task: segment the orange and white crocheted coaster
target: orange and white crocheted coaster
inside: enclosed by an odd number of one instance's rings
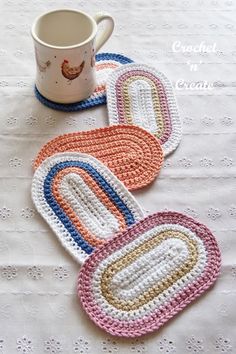
[[[143,217],[143,212],[135,199],[125,187],[103,163],[90,155],[76,152],[67,152],[53,155],[49,157],[39,166],[35,172],[32,183],[32,198],[38,211],[46,221],[55,233],[62,244],[66,249],[79,263],[83,263],[86,258],[97,248],[98,248],[119,232],[125,230]]]
[[[158,174],[161,168],[163,161],[163,152],[159,140],[145,130],[139,127],[130,125],[120,125],[118,126],[113,126],[86,131],[61,135],[50,141],[42,147],[34,162],[35,169],[48,157],[56,153],[63,152],[78,152],[90,154],[104,163],[125,185],[130,190],[134,190],[145,186],[152,182]]]

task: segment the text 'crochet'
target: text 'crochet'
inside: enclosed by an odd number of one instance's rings
[[[152,182],[159,172],[163,162],[163,154],[161,146],[158,140],[154,136],[143,129],[135,126],[125,125],[120,125],[73,133],[65,134],[57,137],[44,145],[35,159],[34,164],[35,169],[48,157],[56,153],[74,151],[91,154],[105,164],[125,185],[130,190],[138,189],[145,186]]]
[[[37,169],[34,175],[32,183],[32,198],[37,209],[56,234],[64,247],[70,252],[78,262],[82,263],[94,250],[119,232],[125,230],[143,217],[142,211],[138,204],[122,183],[116,178],[110,170],[99,161],[90,155],[78,153],[63,153],[53,155],[44,161]]]
[[[156,330],[209,288],[218,276],[220,267],[220,254],[218,246],[214,237],[208,228],[191,218],[177,212],[160,212],[147,217],[105,244],[102,248],[94,252],[82,267],[79,275],[78,292],[82,305],[89,316],[97,325],[113,335],[128,337],[135,337]]]
[[[181,130],[181,124],[172,85],[168,78],[162,73],[153,68],[143,64],[136,64],[132,63],[118,68],[111,73],[107,82],[107,101],[110,124],[132,124],[140,126],[146,129],[158,138],[163,148],[164,156],[168,155],[176,149],[180,141],[182,133]]]
[[[96,55],[96,65],[95,63],[96,71],[96,75],[97,85],[93,94],[88,98],[82,101],[74,103],[68,104],[57,103],[50,100],[41,95],[35,85],[35,95],[38,100],[43,104],[50,108],[61,111],[70,112],[75,111],[79,111],[93,107],[101,105],[106,103],[106,85],[107,79],[111,72],[115,69],[122,65],[133,62],[130,58],[127,57],[120,54],[112,53],[101,53]]]

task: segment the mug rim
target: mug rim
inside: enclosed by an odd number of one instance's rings
[[[91,16],[84,12],[76,9],[72,9],[64,8],[66,9],[61,8],[63,9],[58,9],[46,12],[38,16],[34,21],[31,27],[31,35],[35,41],[42,45],[47,47],[49,48],[62,50],[75,48],[80,47],[88,43],[95,37],[97,30],[97,24],[95,20]],[[92,22],[93,28],[91,35],[84,41],[73,45],[67,46],[55,46],[43,41],[38,37],[36,33],[35,28],[39,20],[43,18],[45,16],[49,14],[55,13],[56,12],[75,12],[83,15],[86,17]]]

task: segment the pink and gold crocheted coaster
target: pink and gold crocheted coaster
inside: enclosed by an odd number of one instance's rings
[[[80,271],[78,285],[78,293],[83,307],[91,319],[101,328],[113,335],[128,337],[136,337],[156,330],[209,288],[215,281],[219,273],[220,265],[220,253],[216,240],[208,228],[191,218],[177,212],[160,212],[147,217],[108,242],[101,248],[93,253],[90,258],[86,261]]]
[[[165,156],[174,151],[177,147],[181,139],[181,124],[172,86],[168,78],[162,73],[153,68],[143,64],[134,64],[132,63],[116,69],[110,75],[107,82],[107,101],[110,124],[132,124],[140,126],[146,129],[157,137],[161,142]]]
[[[41,164],[43,160],[55,153],[61,152],[76,151],[90,154],[102,161],[125,185],[130,190],[138,189],[149,184],[158,174],[163,162],[163,154],[161,146],[158,140],[151,134],[139,127],[127,125],[121,125],[96,129],[94,130],[80,132],[61,135],[44,145],[35,159],[34,166],[35,170]]]
[[[62,244],[75,259],[81,264],[95,249],[99,247],[116,234],[132,225],[143,217],[143,213],[137,202],[125,187],[102,162],[89,155],[75,152],[55,154],[46,159],[36,170],[32,182],[32,198],[38,211],[50,226],[57,236]]]

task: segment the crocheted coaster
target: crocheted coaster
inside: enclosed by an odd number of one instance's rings
[[[106,127],[88,131],[65,134],[57,137],[43,146],[36,158],[34,164],[35,169],[41,164],[43,160],[55,153],[61,152],[76,151],[90,154],[97,158],[110,168],[110,169],[125,185],[130,190],[138,189],[145,186],[152,182],[159,172],[163,162],[163,154],[161,146],[159,142],[154,136],[143,129],[135,126],[125,125]]]
[[[87,99],[75,103],[67,104],[57,103],[50,100],[41,95],[35,85],[35,95],[38,100],[43,104],[50,108],[57,110],[68,112],[79,111],[96,106],[98,106],[106,103],[106,91],[105,87],[107,79],[111,72],[116,68],[124,64],[134,62],[129,58],[120,54],[110,53],[101,53],[96,55],[97,84],[97,86],[93,94]]]
[[[77,261],[81,263],[92,253],[94,249],[101,246],[106,241],[120,231],[124,230],[138,220],[142,218],[143,214],[140,207],[133,197],[119,180],[114,176],[110,170],[99,161],[90,155],[75,152],[73,153],[66,153],[56,154],[48,158],[39,166],[34,175],[32,183],[32,198],[37,209],[56,234],[64,247],[72,254]]]
[[[169,154],[176,149],[180,141],[182,133],[181,130],[181,124],[171,82],[164,74],[146,65],[140,64],[128,64],[113,71],[109,77],[107,83],[107,101],[110,124],[121,124],[125,123],[137,125],[146,129],[157,137],[161,142],[165,156]]]
[[[187,216],[174,212],[160,212],[147,217],[113,239],[92,254],[82,267],[79,275],[78,292],[82,304],[91,319],[100,327],[111,334],[116,336],[133,337],[142,335],[157,329],[179,312],[211,286],[218,276],[220,267],[220,253],[215,238],[207,227]]]

